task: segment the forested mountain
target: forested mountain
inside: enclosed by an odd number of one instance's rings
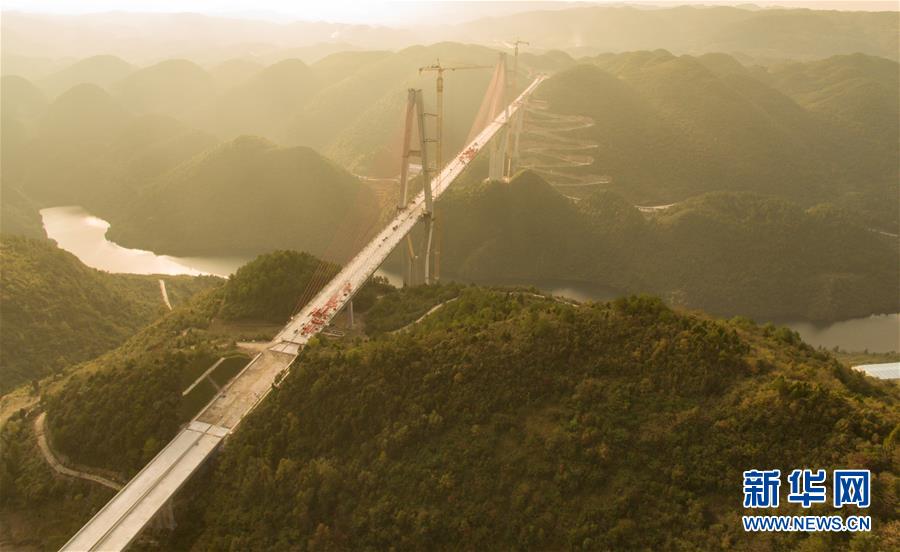
[[[173,116],[192,121],[198,108],[206,104],[216,93],[214,80],[206,71],[193,62],[182,59],[169,59],[133,72],[123,79],[112,84],[111,88],[123,105],[137,112],[155,113]]]
[[[103,56],[85,59],[60,72],[53,82],[78,82],[48,102],[38,88],[20,77],[4,76],[3,111],[4,156],[2,185],[11,200],[4,203],[4,231],[39,235],[40,224],[35,208],[77,203],[104,218],[112,218],[149,188],[166,187],[156,182],[177,179],[179,174],[162,176],[180,163],[213,146],[219,138],[230,142],[244,134],[260,135],[281,144],[314,146],[350,171],[393,176],[397,169],[402,121],[401,114],[407,86],[424,87],[428,101],[433,102],[433,74],[418,76],[417,69],[441,58],[456,64],[495,64],[497,52],[488,48],[449,43],[394,52],[339,52],[310,65],[293,58],[256,70],[254,63],[230,63],[237,76],[227,76],[228,67],[207,71],[192,62],[176,59],[126,71],[117,58]],[[447,76],[445,141],[447,157],[466,140],[491,70],[477,69]],[[269,202],[284,202],[280,186],[256,188],[253,196]],[[208,227],[190,245],[206,246],[210,233],[228,240],[219,227]],[[273,247],[290,247],[328,253],[311,247],[309,238],[276,243]],[[532,59],[547,66],[565,62],[568,58],[558,54]],[[231,211],[243,209],[246,194],[232,195]],[[303,203],[322,216],[329,206]],[[258,241],[249,246],[254,253],[271,249]],[[142,215],[165,218],[168,214],[143,211]],[[311,162],[309,153],[299,155],[301,165]],[[234,179],[250,170],[249,164],[236,172]],[[165,212],[177,203],[156,205]],[[117,69],[125,76],[109,82]],[[309,176],[321,170],[312,166]],[[151,224],[146,217],[139,224]]]
[[[704,192],[716,190],[743,190],[778,195],[808,206],[828,200],[854,209],[891,232],[898,220],[896,201],[887,201],[895,195],[900,149],[896,112],[900,98],[896,62],[863,56],[852,56],[770,69],[746,68],[728,56],[678,57],[661,50],[602,56],[552,77],[538,92],[556,113],[591,117],[595,125],[570,133],[598,144],[592,164],[577,171],[611,176],[610,187],[638,205],[668,204]]]
[[[136,331],[165,312],[157,277],[109,274],[85,266],[72,255],[57,248],[53,242],[3,235],[0,239],[0,263],[3,269],[0,278],[0,327],[0,348],[2,352],[0,363],[0,394],[23,382],[40,379],[65,367],[94,357],[119,345]],[[165,276],[171,298],[175,302],[213,284],[214,278],[175,277]]]
[[[47,99],[36,86],[21,77],[13,76],[3,76],[0,80],[0,141],[3,145],[0,149],[0,181],[2,185],[2,201],[0,201],[0,231],[6,233],[10,232],[40,238],[43,234],[37,216],[37,208],[24,193],[20,186],[26,166],[22,161],[28,153],[29,136],[33,133],[39,117],[46,109]]]
[[[567,136],[595,144],[590,164],[570,169],[577,175],[608,175],[612,182],[595,187],[616,193],[630,205],[655,205],[688,201],[715,191],[743,192],[780,197],[807,210],[827,202],[824,218],[813,223],[809,213],[782,211],[784,220],[771,227],[787,231],[791,215],[805,224],[834,225],[838,218],[851,224],[846,237],[830,230],[798,256],[811,259],[798,273],[803,284],[784,283],[758,265],[759,279],[726,273],[727,263],[700,275],[681,272],[687,261],[660,253],[662,245],[646,245],[646,261],[625,255],[626,281],[599,261],[586,259],[581,219],[553,213],[573,208],[561,195],[524,199],[519,224],[532,223],[536,243],[556,243],[527,267],[515,268],[529,256],[527,243],[490,235],[486,222],[467,226],[468,212],[448,217],[447,267],[464,277],[527,276],[601,281],[629,291],[651,290],[673,301],[725,314],[739,312],[762,317],[799,316],[823,320],[894,309],[885,292],[896,279],[887,267],[896,257],[876,234],[865,234],[860,227],[895,233],[900,214],[896,199],[899,159],[897,62],[861,54],[764,66],[745,65],[729,55],[675,56],[664,50],[599,55],[576,62],[563,52],[523,56],[519,67],[558,71],[537,90],[549,112],[590,118],[594,125],[570,131]],[[242,66],[233,86],[221,89],[213,75],[187,60],[173,60],[137,70],[105,90],[93,84],[79,84],[48,103],[38,89],[22,79],[5,77],[4,141],[16,154],[3,163],[3,230],[40,235],[37,207],[77,203],[112,223],[110,236],[129,246],[173,254],[255,254],[277,248],[305,250],[334,261],[346,260],[377,225],[388,193],[348,173],[396,175],[404,87],[420,85],[431,103],[433,74],[417,75],[417,68],[440,59],[447,64],[494,64],[497,52],[481,46],[441,43],[393,52],[341,52],[311,64],[289,59],[253,72],[253,64]],[[490,71],[475,69],[446,74],[445,158],[466,139]],[[690,245],[682,222],[664,226],[661,214],[646,239]],[[804,240],[794,234],[769,244],[784,263]],[[696,245],[700,255],[754,240],[746,236],[734,242]],[[584,197],[582,209],[590,208],[592,188],[562,188],[563,194]],[[179,113],[191,103],[190,118],[210,133],[161,112]],[[238,137],[216,145],[216,138],[241,132],[263,133],[277,138]],[[726,300],[728,293],[740,294],[739,282],[750,282],[752,299]],[[139,99],[144,86],[160,91],[158,104]],[[306,147],[278,147],[278,143],[306,143],[335,161],[335,165]],[[183,106],[173,107],[184,75],[188,77]],[[606,259],[617,258],[619,246],[604,246]],[[861,260],[841,267],[839,255]],[[859,250],[841,252],[839,243],[859,246]],[[615,235],[643,242],[620,228]],[[756,221],[744,221],[748,236]],[[643,222],[629,230],[646,231]]]
[[[208,72],[213,78],[218,88],[224,90],[243,84],[250,78],[255,75],[265,66],[257,62],[245,59],[236,58],[224,61],[216,64],[208,68]]]
[[[740,6],[699,6],[605,5],[583,6],[546,2],[539,4],[520,3],[467,4],[464,10],[444,4],[415,10],[421,17],[413,24],[386,26],[319,21],[274,22],[253,18],[221,17],[196,13],[155,14],[121,11],[64,17],[4,10],[2,24],[4,39],[2,70],[16,72],[24,68],[38,74],[53,70],[59,58],[84,57],[105,51],[139,63],[185,55],[204,63],[214,64],[233,58],[247,58],[266,63],[292,56],[311,62],[336,51],[356,49],[401,49],[411,45],[450,41],[492,45],[515,36],[527,37],[535,48],[568,50],[575,56],[663,47],[679,53],[732,52],[759,59],[813,59],[856,52],[898,59],[897,12],[889,10],[880,12],[771,8],[748,4]],[[122,40],[122,29],[128,29],[130,40]]]
[[[674,312],[655,299],[640,296],[602,304],[569,304],[536,295],[533,291],[450,286],[392,291],[375,300],[362,316],[373,321],[369,340],[314,341],[281,387],[246,420],[213,468],[189,485],[168,548],[379,547],[390,542],[406,547],[431,548],[439,543],[484,548],[527,546],[546,548],[575,545],[666,548],[681,542],[747,545],[733,497],[745,465],[838,467],[848,463],[874,471],[874,547],[896,522],[891,482],[900,466],[896,457],[897,388],[851,371],[827,355],[802,344],[795,333],[738,319],[728,322]],[[218,317],[265,316],[308,296],[313,257],[280,251],[257,259],[220,287],[194,298],[107,354],[76,369],[63,388],[44,397],[53,444],[73,461],[130,475],[155,454],[193,412],[180,392],[216,358],[231,351],[237,335],[221,332],[213,321]],[[27,420],[12,420],[4,431],[0,460],[5,506],[27,517],[35,503],[72,498],[72,488],[35,485],[40,469],[9,469],[28,442]],[[71,506],[82,514],[61,520],[41,542],[58,545],[98,504],[90,500]],[[443,307],[399,333],[384,332],[409,323],[440,301]],[[770,546],[796,546],[804,536],[775,536]],[[817,544],[835,549],[846,547],[846,537],[833,536]],[[629,490],[621,500],[610,499],[623,488]]]
[[[718,192],[701,195],[651,215],[643,215],[617,192],[597,191],[578,202],[571,201],[532,172],[524,172],[508,183],[475,184],[450,191],[439,203],[443,226],[441,267],[450,276],[479,280],[537,281],[559,279],[601,283],[628,292],[658,293],[672,302],[720,315],[742,315],[765,319],[794,318],[833,320],[879,312],[897,312],[900,281],[896,268],[900,262],[895,240],[870,230],[833,205],[823,204],[806,210],[784,200],[747,193]]]
[[[275,138],[281,138],[283,134],[282,126],[287,115],[296,113],[320,87],[317,77],[310,67],[298,59],[287,59],[259,70],[243,82],[224,92],[206,111],[209,121],[210,128],[215,128],[218,134],[226,137],[244,134],[253,134]]]
[[[394,176],[399,154],[403,107],[408,87],[422,88],[428,105],[433,105],[435,84],[433,73],[418,74],[418,68],[443,60],[445,66],[485,66],[481,69],[447,72],[445,104],[445,158],[460,149],[467,138],[497,58],[497,51],[489,48],[455,43],[440,43],[427,46],[415,46],[395,52],[377,51],[348,51],[332,54],[309,65],[297,59],[287,59],[266,67],[231,88],[221,90],[215,102],[201,109],[199,125],[226,140],[242,134],[258,134],[287,145],[304,145],[316,148],[350,170],[367,174]],[[567,55],[558,53],[523,57],[521,71],[539,67],[543,70],[556,70],[573,62]]]
[[[199,154],[159,178],[118,211],[109,213],[111,239],[123,244],[153,250],[187,255],[217,253],[226,254],[255,253],[280,248],[301,248],[339,261],[355,252],[380,217],[374,193],[354,176],[306,147],[282,148],[263,138],[244,136]]]
[[[188,486],[190,499],[177,508],[179,527],[165,546],[177,549],[347,549],[397,547],[403,549],[553,549],[793,548],[888,549],[898,523],[896,511],[898,389],[846,369],[827,355],[802,344],[793,332],[737,321],[727,322],[674,312],[651,298],[631,298],[603,304],[568,305],[523,293],[469,289],[409,331],[364,342],[320,342],[309,347],[282,385],[248,417],[212,469]],[[830,468],[855,465],[873,470],[873,534],[746,534],[740,526],[740,471],[757,464],[787,471],[800,464]]]
[[[238,319],[247,318],[282,323],[288,320],[298,306],[298,300],[318,290],[311,287],[313,279],[329,277],[339,271],[339,266],[323,262],[309,254],[282,250],[260,256],[238,269],[223,291],[222,300],[218,315],[227,319]]]
[[[454,40],[479,43],[496,40],[499,28],[508,36],[523,36],[546,48],[564,49],[578,55],[592,55],[602,52],[619,52],[663,47],[679,53],[733,52],[764,60],[792,58],[806,60],[856,52],[897,59],[900,48],[898,41],[896,11],[876,12],[770,8],[765,10],[749,4],[744,6],[681,6],[651,10],[644,6],[591,6],[557,10],[537,10],[495,18],[485,18],[459,25],[450,32]]]
[[[109,55],[98,55],[82,59],[40,80],[39,85],[44,92],[50,97],[55,97],[76,85],[85,83],[94,84],[101,87],[107,87],[113,83],[121,80],[134,71],[135,67],[117,56]]]
[[[190,419],[206,403],[194,404],[181,393],[200,374],[219,357],[234,351],[236,340],[242,336],[212,323],[246,319],[284,324],[302,299],[308,300],[328,281],[318,278],[321,262],[310,255],[286,251],[278,251],[261,256],[243,267],[226,282],[195,296],[131,337],[118,348],[77,368],[62,390],[48,398],[48,422],[59,450],[76,461],[132,475],[173,437],[180,424]],[[244,337],[258,338],[257,333]]]
[[[94,84],[78,84],[49,103],[43,102],[35,87],[16,77],[4,77],[2,188],[4,199],[2,212],[14,215],[3,220],[3,232],[43,236],[37,210],[44,207],[75,204],[97,212],[120,208],[151,179],[212,145],[215,141],[212,136],[194,129],[171,117],[155,114],[137,114],[126,108],[105,90]],[[6,89],[12,89],[14,93],[7,95]]]
[[[464,145],[492,74],[491,69],[497,62],[497,51],[489,48],[455,43],[439,43],[429,46],[415,46],[371,60],[376,55],[366,52],[336,54],[313,64],[312,69],[344,76],[312,97],[306,107],[289,120],[286,139],[319,148],[329,156],[352,170],[366,174],[394,176],[400,151],[403,109],[407,87],[421,88],[427,105],[435,105],[434,73],[417,74],[418,67],[431,65],[440,59],[445,66],[483,66],[487,68],[445,72],[444,134],[445,158],[460,150]],[[343,71],[338,70],[336,60],[329,59],[339,55]]]

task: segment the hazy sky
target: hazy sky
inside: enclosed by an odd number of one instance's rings
[[[295,19],[378,24],[407,24],[417,21],[428,23],[442,22],[456,22],[481,17],[534,9],[561,8],[581,4],[623,4],[619,1],[551,3],[547,2],[491,1],[484,2],[374,1],[318,0],[311,1],[245,0],[1,0],[2,9],[50,13],[83,13],[117,11],[144,12],[195,12],[219,15],[274,19]],[[760,0],[753,3],[759,6],[774,6],[805,7],[823,9],[898,10],[897,1],[846,0],[788,0],[784,1]],[[686,4],[705,5],[736,5],[752,3],[747,1],[687,0],[677,2],[638,0],[630,4],[659,5],[666,6]]]

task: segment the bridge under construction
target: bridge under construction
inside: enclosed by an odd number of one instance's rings
[[[63,546],[62,551],[123,550],[155,519],[172,522],[171,503],[173,496],[213,453],[223,441],[281,380],[304,346],[330,323],[334,316],[347,306],[355,295],[385,260],[421,220],[427,225],[426,251],[423,257],[425,282],[431,281],[429,270],[433,204],[463,172],[480,151],[488,147],[491,153],[490,178],[501,178],[513,171],[515,134],[520,127],[525,103],[545,77],[540,74],[512,101],[489,98],[491,119],[458,155],[445,165],[435,164],[432,170],[428,162],[429,141],[426,136],[421,90],[410,90],[407,107],[407,129],[401,173],[401,198],[395,217],[336,274],[280,331],[263,352],[259,354],[121,490]],[[411,156],[422,160],[422,190],[409,200],[407,175]],[[496,74],[506,75],[505,56],[501,56]],[[412,126],[418,126],[418,147],[412,142]],[[504,85],[499,92],[489,90],[489,94],[501,95],[508,86]],[[411,255],[408,260],[411,264],[416,255]]]

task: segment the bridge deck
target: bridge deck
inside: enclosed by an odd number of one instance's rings
[[[424,192],[420,192],[406,207],[399,211],[396,217],[348,263],[343,268],[282,330],[275,338],[276,345],[271,349],[296,355],[306,342],[328,324],[383,262],[389,254],[409,232],[426,212]],[[537,86],[544,80],[544,76],[538,76],[510,106],[508,110],[501,113],[482,130],[459,155],[454,158],[432,181],[432,192],[435,200],[443,194],[449,186],[465,169],[475,156],[507,122],[507,117],[512,117]]]
[[[76,551],[101,550],[122,550],[127,546],[203,462],[227,434],[226,429],[199,422],[193,422],[183,430],[70,540],[62,549]]]
[[[209,404],[189,425],[185,428],[70,540],[61,549],[67,551],[122,550],[131,542],[234,428],[268,393],[277,377],[287,369],[310,338],[323,329],[379,267],[393,248],[403,239],[425,212],[424,193],[420,193],[317,294],[279,333],[265,351],[252,360]],[[512,116],[542,80],[541,75],[510,106],[509,111],[499,114],[432,182],[434,199],[438,198],[462,172],[474,157],[506,123],[507,115]]]

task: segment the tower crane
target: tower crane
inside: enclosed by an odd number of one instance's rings
[[[434,64],[418,68],[419,76],[426,72],[432,72],[436,73],[436,135],[435,140],[436,144],[435,171],[438,175],[443,167],[443,160],[442,153],[443,145],[442,138],[443,116],[443,73],[446,71],[455,71],[473,69],[492,69],[492,66],[480,65],[445,66],[441,64],[439,57]],[[434,252],[434,258],[435,268],[433,277],[435,282],[439,279],[440,271],[440,227],[438,224],[438,232],[437,247]]]
[[[480,65],[448,66],[443,66],[438,58],[436,63],[432,65],[421,67],[418,70],[420,75],[425,72],[436,72],[436,82],[436,135],[435,139],[436,145],[436,163],[435,168],[438,174],[442,168],[442,145],[443,107],[443,73],[446,71],[455,71],[473,69],[492,69],[492,66]]]
[[[513,72],[511,82],[513,90],[514,92],[516,88],[517,78],[517,63],[519,51],[519,45],[530,45],[530,43],[525,41],[520,40],[517,38],[514,42],[506,44],[508,47],[512,47],[514,51]]]
[[[507,142],[506,174],[511,178],[518,158],[519,142],[519,138],[523,121],[524,113],[519,113],[514,123],[513,139]],[[519,45],[530,45],[530,43],[521,40],[517,37],[515,41],[507,46],[514,48],[514,56],[512,74],[512,78],[508,80],[508,85],[507,104],[517,92],[518,66]]]

